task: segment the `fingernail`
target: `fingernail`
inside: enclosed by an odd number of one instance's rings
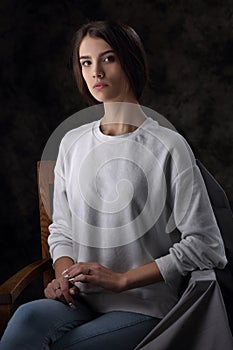
[[[75,295],[78,293],[73,289],[71,288],[70,290],[70,294]]]
[[[75,279],[76,278],[70,278],[69,281],[70,282],[72,283]],[[66,277],[66,276],[65,275],[65,277]]]
[[[76,309],[76,306],[72,303],[71,302],[68,304],[70,308],[75,309]]]
[[[63,276],[68,270],[69,269],[65,269],[62,273]]]
[[[70,276],[71,275],[67,274],[63,277],[65,278],[69,278]]]

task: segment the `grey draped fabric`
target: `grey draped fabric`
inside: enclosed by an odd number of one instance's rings
[[[230,329],[224,303],[219,286],[217,282],[214,270],[208,270],[204,271],[193,271],[189,283],[187,287],[179,301],[175,306],[164,318],[143,340],[135,349],[136,350],[211,350],[233,350],[233,338]]]

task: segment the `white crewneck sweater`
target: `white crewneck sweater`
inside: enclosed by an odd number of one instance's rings
[[[97,262],[117,272],[124,272],[155,260],[165,281],[118,293],[114,293],[95,286],[79,283],[81,294],[98,312],[105,312],[116,310],[123,310],[141,313],[161,318],[177,303],[180,281],[187,273],[196,269],[224,268],[226,260],[222,239],[217,225],[203,180],[190,147],[182,136],[176,132],[161,126],[149,116],[134,132],[116,136],[104,135],[100,129],[101,119],[68,132],[62,140],[55,169],[53,221],[49,228],[51,234],[48,240],[53,261],[63,256],[71,257],[75,262]]]

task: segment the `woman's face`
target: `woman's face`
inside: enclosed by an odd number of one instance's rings
[[[134,95],[129,83],[126,75],[121,66],[118,58],[116,54],[106,41],[100,38],[93,38],[89,36],[85,36],[81,43],[79,50],[79,54],[83,77],[92,96],[100,102],[130,102],[135,101]]]

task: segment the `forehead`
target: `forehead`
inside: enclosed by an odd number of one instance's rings
[[[79,48],[79,56],[94,56],[100,54],[100,53],[108,50],[112,50],[111,46],[103,39],[101,38],[94,38],[89,36],[85,36],[82,41]]]

